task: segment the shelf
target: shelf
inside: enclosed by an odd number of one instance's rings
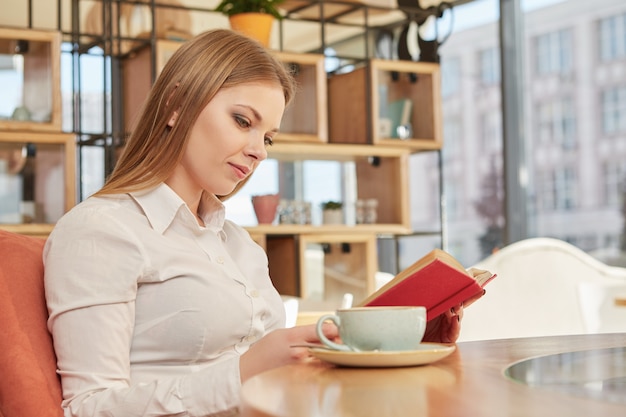
[[[276,137],[275,142],[297,142],[326,143],[328,139],[328,129],[326,75],[324,67],[324,56],[320,54],[300,54],[272,51],[280,60],[292,69],[298,88],[297,94],[285,111],[282,121],[280,132]],[[124,118],[125,128],[127,132],[131,131],[136,118],[150,90],[152,84],[151,69],[151,46],[147,44],[136,49],[122,60],[122,71],[124,107]],[[161,72],[167,61],[183,43],[179,41],[165,40],[158,39],[155,44],[156,77]]]
[[[362,157],[378,156],[381,157],[399,157],[408,156],[408,152],[406,148],[390,146],[375,146],[363,144],[339,144],[335,143],[321,144],[297,143],[276,143],[268,148],[268,157],[283,160],[304,160],[309,159],[347,161]]]
[[[56,221],[76,204],[76,169],[75,138],[74,134],[33,132],[0,131],[0,159],[3,163],[0,172],[0,180],[3,184],[2,207],[0,211],[0,223],[4,226],[21,229],[28,234],[32,233],[39,234]]]
[[[136,117],[149,93],[152,83],[152,69],[151,48],[149,44],[146,44],[133,50],[128,56],[121,60],[123,90],[124,116],[124,124],[127,132],[131,131]],[[169,40],[160,40],[156,40],[155,57],[155,76],[161,72],[165,64],[171,56],[182,44],[182,42]]]
[[[5,113],[0,113],[0,130],[39,131],[61,131],[60,55],[61,37],[59,32],[24,29],[0,28],[0,66],[2,70],[2,94],[3,106],[12,109]]]
[[[442,130],[440,92],[440,69],[439,64],[416,62],[371,59],[366,64],[347,73],[334,75],[329,78],[328,90],[329,98],[329,142],[334,143],[367,144],[407,148],[413,152],[427,150],[437,150],[442,148]],[[393,137],[398,124],[410,126],[410,133],[401,139]],[[383,120],[388,120],[384,129]],[[406,114],[402,113],[406,105]],[[396,104],[402,105],[395,109]]]
[[[351,233],[397,233],[401,234],[410,232],[408,161],[410,153],[408,149],[404,148],[382,146],[335,144],[306,144],[278,143],[268,149],[269,157],[282,161],[319,160],[350,161],[354,163],[356,172],[356,199],[376,199],[378,203],[377,224],[368,225],[364,224],[353,226],[319,226],[330,230],[334,227],[343,230],[351,230]],[[281,227],[289,225],[278,225]]]
[[[330,231],[322,234],[276,235],[267,235],[265,248],[268,255],[270,272],[274,285],[281,294],[299,297],[308,302],[339,305],[344,294],[351,293],[357,299],[363,299],[374,290],[376,273],[378,266],[376,240],[376,236],[371,234],[356,235]]]
[[[326,74],[324,66],[324,56],[320,54],[298,54],[274,51],[274,53],[281,61],[291,68],[298,87],[297,93],[293,100],[286,109],[282,119],[280,131],[276,138],[276,142],[311,142],[328,143],[327,91],[326,80]]]
[[[320,234],[339,233],[349,235],[357,235],[361,234],[376,235],[402,235],[411,233],[411,228],[400,224],[361,224],[352,226],[346,225],[306,225],[284,224],[276,225],[262,225],[245,227],[251,235],[279,235]]]
[[[287,0],[279,7],[287,12],[287,17],[291,19],[318,22],[325,22],[325,24],[333,24],[349,26],[380,26],[404,21],[407,17],[402,11],[397,9],[397,1],[389,0],[379,1],[377,5],[373,5],[372,2],[364,2],[356,0],[328,1],[328,2],[312,0]]]
[[[339,306],[345,293],[351,293],[356,301],[364,299],[375,290],[375,275],[378,268],[376,240],[375,236],[368,235],[358,236],[336,233],[321,235],[304,235],[300,237],[299,246],[299,255],[301,270],[299,285],[300,291],[299,296],[305,299]]]
[[[371,51],[363,47],[363,54],[356,57],[339,42],[360,37],[366,42],[380,28],[393,29],[406,20],[406,15],[393,4],[383,8],[354,0],[288,0],[282,5],[288,16],[281,23],[281,31],[302,21],[310,30],[301,37],[285,36],[295,51],[308,51],[304,53],[271,51],[294,72],[298,88],[295,99],[286,110],[274,146],[268,148],[269,157],[282,162],[323,160],[345,162],[341,167],[351,180],[346,200],[377,199],[377,223],[350,225],[260,225],[246,228],[257,243],[267,250],[271,277],[282,295],[305,296],[304,303],[314,303],[312,286],[323,287],[320,303],[335,304],[346,291],[361,299],[373,290],[375,272],[378,268],[377,238],[411,235],[409,179],[409,157],[414,152],[440,150],[442,143],[440,88],[440,67],[436,64],[402,61],[389,61],[367,58]],[[36,122],[7,120],[9,115],[0,115],[0,144],[11,150],[31,142],[54,155],[55,182],[52,187],[37,185],[38,192],[45,189],[47,195],[37,197],[37,205],[50,206],[49,195],[57,199],[54,211],[62,214],[75,204],[76,190],[75,135],[61,134],[60,51],[59,33],[49,31],[0,29],[0,57],[12,62],[14,54],[10,44],[23,39],[29,40],[30,50],[24,57],[24,105],[45,107],[51,119]],[[97,2],[78,19],[77,33],[65,34],[67,41],[89,41],[72,53],[74,58],[96,44],[102,46],[104,57],[113,57],[113,66],[119,61],[121,71],[112,71],[114,89],[110,92],[114,113],[112,131],[123,136],[130,131],[156,76],[183,42],[166,36],[185,37],[156,23],[156,31],[146,28],[155,21],[133,27],[122,13],[102,17],[103,5]],[[410,100],[412,105],[408,118],[413,134],[404,140],[385,133],[385,107],[398,100]],[[36,236],[48,236],[58,216],[28,223],[0,224],[0,228]],[[206,13],[209,7],[175,10],[156,4],[157,16],[168,16],[178,22],[176,29],[191,30],[191,12]],[[336,47],[338,58],[355,61],[353,72],[326,74],[325,46]],[[130,4],[127,11],[147,11],[152,6]],[[51,182],[51,176],[37,172],[36,181]],[[322,275],[312,275],[313,263],[322,268]],[[112,33],[103,34],[102,23],[111,24]],[[221,23],[227,24],[226,18],[220,15]],[[117,104],[123,105],[119,116]],[[32,53],[37,59],[25,57]]]

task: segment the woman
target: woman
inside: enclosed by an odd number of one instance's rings
[[[269,277],[266,255],[244,229],[225,219],[221,201],[238,190],[267,156],[266,148],[278,131],[283,112],[295,92],[294,82],[279,61],[255,42],[225,29],[203,33],[185,44],[171,57],[154,85],[134,131],[110,178],[102,189],[67,213],[57,224],[47,242],[44,254],[46,295],[50,316],[48,325],[53,336],[67,416],[228,415],[237,412],[241,382],[261,371],[300,360],[308,355],[306,349],[289,346],[318,341],[313,325],[284,329],[284,306]],[[458,335],[460,310],[442,317],[429,329],[432,340],[454,341]],[[329,325],[325,331],[330,338],[337,336],[337,330]]]

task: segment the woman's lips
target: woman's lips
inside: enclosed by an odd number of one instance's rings
[[[243,179],[247,177],[251,169],[244,165],[232,164],[231,162],[231,166],[236,175],[239,179]]]

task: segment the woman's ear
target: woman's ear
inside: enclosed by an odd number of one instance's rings
[[[170,120],[168,121],[168,125],[169,127],[173,127],[176,121],[178,116],[178,112],[174,111],[171,116]],[[169,106],[169,103],[171,99],[179,85],[177,82],[173,90],[170,94],[167,101],[166,102],[166,106]]]
[[[174,126],[178,116],[178,112],[176,111],[174,112],[173,112],[171,117],[169,121],[168,122],[168,126],[172,127]]]

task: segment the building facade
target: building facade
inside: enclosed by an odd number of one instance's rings
[[[522,62],[524,110],[523,136],[526,142],[528,190],[529,235],[552,237],[568,241],[586,251],[619,247],[623,228],[622,187],[626,172],[626,3],[620,0],[567,0],[560,3],[524,13],[522,36],[524,45]],[[454,33],[442,48],[442,85],[445,145],[443,153],[444,187],[448,248],[467,264],[475,263],[498,246],[498,234],[503,222],[502,213],[502,103],[498,23],[492,22]],[[436,218],[437,212],[430,210],[429,214],[416,216],[417,225]],[[434,171],[434,161],[430,160],[421,167],[423,177]],[[429,186],[421,182],[417,189]],[[424,197],[428,192],[415,192]]]

